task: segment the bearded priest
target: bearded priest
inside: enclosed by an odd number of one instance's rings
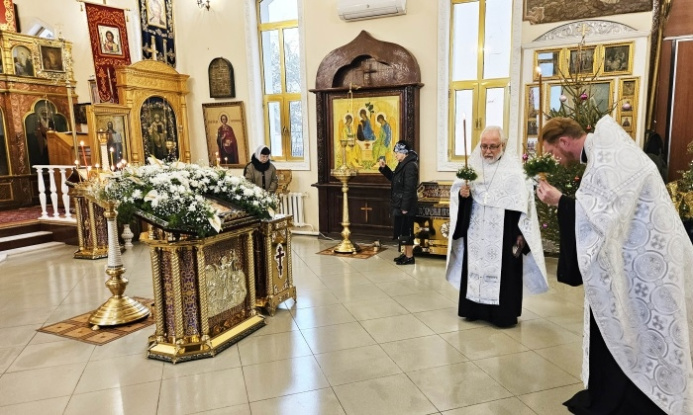
[[[446,269],[446,279],[460,290],[458,315],[471,321],[484,320],[502,328],[515,326],[522,311],[523,285],[529,293],[537,294],[548,290],[545,262],[532,186],[525,176],[519,160],[516,156],[505,151],[507,142],[500,127],[490,125],[482,132],[480,143],[470,156],[469,163],[479,176],[471,184],[459,179],[454,182],[450,191],[450,231]]]
[[[691,361],[691,323],[693,315],[693,249],[656,166],[611,117],[606,116],[597,122],[594,134],[586,134],[578,123],[568,118],[555,118],[548,121],[542,131],[544,149],[565,164],[577,161],[587,164],[574,200],[542,180],[537,191],[538,198],[549,205],[556,206],[561,234],[558,280],[571,285],[584,284],[585,304],[583,347],[583,381],[587,389],[578,393],[564,404],[574,414],[625,414],[630,415],[693,414],[693,369]]]

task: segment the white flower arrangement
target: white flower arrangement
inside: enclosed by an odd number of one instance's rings
[[[149,165],[135,167],[131,166],[113,174],[98,190],[101,198],[118,201],[118,218],[127,223],[138,210],[167,222],[169,227],[180,230],[184,233],[194,233],[200,237],[221,232],[222,220],[209,197],[228,202],[254,216],[268,219],[277,205],[276,197],[243,178],[229,174],[228,170],[178,162],[166,163],[151,158]]]

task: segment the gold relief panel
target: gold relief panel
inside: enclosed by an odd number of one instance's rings
[[[73,72],[72,43],[64,40],[49,39],[9,32],[1,32],[2,73],[20,78],[22,82],[34,82],[39,83],[47,81],[64,81],[69,80],[74,82]]]
[[[231,250],[231,258],[223,256],[219,264],[214,264],[206,266],[205,270],[207,295],[207,312],[209,316],[214,316],[242,304],[245,300],[247,295],[246,278],[245,274],[237,264],[238,259],[234,250]]]

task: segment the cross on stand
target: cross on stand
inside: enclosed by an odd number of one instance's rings
[[[377,74],[378,70],[374,69],[372,64],[369,63],[367,68],[363,70],[363,81],[365,85],[370,85],[371,81],[371,74],[376,72]]]
[[[364,206],[359,209],[365,212],[365,222],[368,223],[368,213],[373,210],[373,208],[368,206],[368,205],[367,201]]]
[[[156,49],[151,47],[151,40],[150,43],[145,45],[142,49],[145,52],[151,55],[153,60],[157,60],[156,57]]]
[[[276,249],[277,253],[274,257],[274,258],[277,263],[277,267],[279,274],[280,278],[283,274],[283,259],[286,254],[285,253],[281,244],[279,244]]]

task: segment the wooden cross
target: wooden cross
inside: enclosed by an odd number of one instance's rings
[[[277,263],[277,267],[279,274],[280,278],[283,274],[283,257],[286,255],[281,244],[277,246],[277,253],[274,257],[274,258]]]
[[[373,68],[373,65],[369,63],[367,68],[363,70],[364,84],[369,85],[371,80],[371,74],[373,73],[377,73],[378,71],[377,70]]]
[[[364,206],[359,209],[365,212],[365,222],[368,223],[368,213],[373,210],[372,207],[369,207],[367,201]]]

